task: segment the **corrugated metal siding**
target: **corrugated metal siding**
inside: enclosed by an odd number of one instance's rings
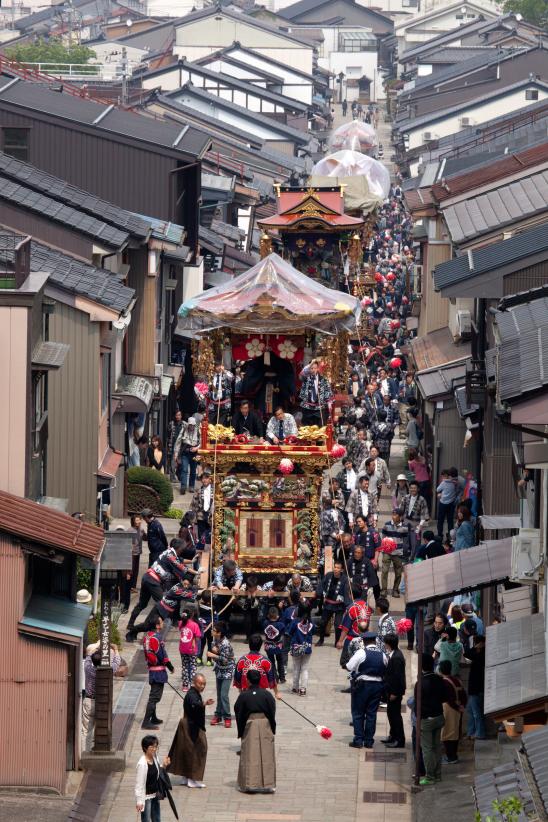
[[[148,265],[148,258],[146,249],[132,252],[131,266],[128,275],[128,286],[134,289],[137,300],[132,313],[132,320],[129,326],[127,335],[128,367],[129,373],[146,376],[154,376],[154,365],[156,361],[156,346],[155,342],[156,326],[156,299],[157,277],[147,275]]]
[[[435,291],[432,273],[436,266],[449,259],[451,252],[449,244],[442,243],[436,244],[428,243],[423,278],[423,296],[421,304],[420,331],[421,335],[440,329],[448,325],[449,317],[449,301],[439,293]]]
[[[177,166],[175,160],[129,145],[108,140],[108,133],[97,136],[71,131],[69,122],[62,128],[52,123],[3,110],[0,102],[2,127],[31,127],[31,145],[30,162],[35,165],[111,202],[133,211],[168,220],[173,220],[173,190],[171,186],[170,171]]]
[[[70,499],[68,511],[84,511],[88,516],[89,521],[95,521],[96,490],[96,473],[98,465],[99,349],[100,324],[90,322],[87,314],[57,302],[54,313],[50,316],[50,337],[58,342],[67,343],[71,346],[62,369],[49,375],[49,424],[47,482],[47,495]]]
[[[502,425],[495,416],[490,401],[485,409],[484,432],[483,480],[483,503],[484,513],[490,515],[519,514],[519,501],[516,494],[513,476],[513,464],[512,441],[520,442],[520,433]]]
[[[466,427],[459,415],[454,403],[444,401],[444,410],[437,410],[435,416],[435,442],[440,444],[439,455],[438,474],[442,469],[456,466],[461,474],[468,470],[472,470],[474,457],[472,449],[463,447]]]
[[[21,551],[13,545],[10,538],[0,535],[0,552],[3,585],[0,600],[0,618],[3,629],[3,661],[0,670],[0,707],[6,739],[18,742],[10,745],[9,754],[0,757],[0,784],[18,786],[47,786],[63,792],[65,788],[66,774],[68,651],[56,644],[23,638],[17,631],[17,623],[23,612],[23,598],[25,563]]]
[[[522,269],[514,274],[506,276],[503,281],[503,292],[504,296],[509,296],[530,289],[545,285],[548,281],[548,261]]]

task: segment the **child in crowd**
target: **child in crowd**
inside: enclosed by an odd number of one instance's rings
[[[198,622],[200,626],[202,635],[199,652],[199,664],[204,665],[204,652],[206,644],[209,652],[212,648],[212,624],[215,620],[215,613],[212,609],[212,599],[210,590],[204,590],[199,597],[198,612]],[[206,658],[205,663],[208,666],[213,666],[212,661]]]
[[[291,622],[289,629],[291,640],[290,651],[293,661],[293,683],[292,692],[305,696],[308,682],[308,669],[311,658],[312,648],[312,636],[314,632],[314,626],[310,618],[310,612],[306,604],[299,604],[298,609],[297,618]]]
[[[277,680],[281,683],[285,683],[285,670],[283,662],[283,641],[285,630],[285,626],[280,617],[278,608],[273,606],[269,608],[266,620],[263,627],[265,638],[264,648],[275,674],[277,669]]]
[[[225,728],[231,728],[231,716],[229,698],[229,694],[235,667],[234,650],[227,636],[227,624],[219,620],[212,628],[213,640],[212,648],[207,655],[209,659],[213,660],[217,691],[217,701],[215,713],[209,724],[218,725],[224,720]]]
[[[197,662],[197,656],[200,645],[200,640],[202,633],[199,624],[192,619],[189,611],[184,611],[181,615],[179,626],[180,635],[179,650],[181,655],[182,673],[182,688],[183,692],[187,692],[196,674]]]

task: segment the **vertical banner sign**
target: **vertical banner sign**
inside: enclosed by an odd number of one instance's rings
[[[110,588],[103,588],[102,592],[101,603],[100,639],[101,666],[110,667],[110,636],[111,614],[111,605]]]

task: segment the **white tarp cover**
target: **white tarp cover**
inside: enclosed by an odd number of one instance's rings
[[[359,151],[365,151],[370,150],[378,145],[378,140],[375,130],[372,125],[359,120],[353,120],[340,126],[333,131],[329,140],[329,144],[330,150],[335,151],[343,149],[347,149]]]

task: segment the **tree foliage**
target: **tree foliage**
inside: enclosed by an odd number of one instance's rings
[[[8,59],[21,63],[47,63],[59,65],[64,64],[85,64],[92,58],[96,56],[93,50],[83,45],[75,45],[67,48],[59,38],[52,38],[48,40],[39,38],[33,42],[12,47],[5,52]]]
[[[505,0],[503,7],[504,11],[508,13],[512,12],[521,14],[525,21],[541,27],[546,28],[548,24],[548,0]]]

